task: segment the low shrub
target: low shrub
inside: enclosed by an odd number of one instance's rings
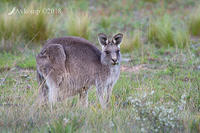
[[[137,98],[134,98],[130,96],[127,100],[129,104],[133,105],[133,109],[136,113],[136,119],[140,124],[141,128],[141,132],[176,132],[181,130],[182,129],[183,129],[181,120],[180,119],[180,115],[179,115],[181,110],[176,110],[175,108],[171,108],[176,106],[178,105],[174,102],[171,102],[171,101],[167,103],[158,102],[154,103],[155,102],[151,101],[153,99],[154,91],[152,91],[152,92],[148,94],[146,92],[141,98],[141,96]],[[178,106],[185,106],[185,103],[182,103],[181,100]]]

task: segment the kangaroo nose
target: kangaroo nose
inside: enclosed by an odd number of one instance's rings
[[[113,60],[112,58],[113,63],[116,63],[117,61],[118,60],[114,58]]]

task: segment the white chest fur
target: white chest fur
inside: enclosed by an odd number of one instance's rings
[[[110,74],[107,80],[107,84],[109,84],[114,85],[118,79],[119,78],[120,70],[120,66],[115,66],[110,69]]]

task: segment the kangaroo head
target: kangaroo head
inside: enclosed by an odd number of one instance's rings
[[[120,63],[121,56],[120,51],[120,45],[122,41],[123,35],[124,34],[119,33],[113,36],[111,40],[108,39],[107,35],[103,34],[104,33],[99,33],[98,36],[99,43],[101,44],[102,48],[101,58],[101,62],[106,65],[113,66],[119,65]]]

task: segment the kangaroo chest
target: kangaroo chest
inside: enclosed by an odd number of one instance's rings
[[[109,84],[114,85],[119,77],[120,71],[120,67],[118,66],[111,68],[110,71],[108,78],[106,82],[106,84]]]

